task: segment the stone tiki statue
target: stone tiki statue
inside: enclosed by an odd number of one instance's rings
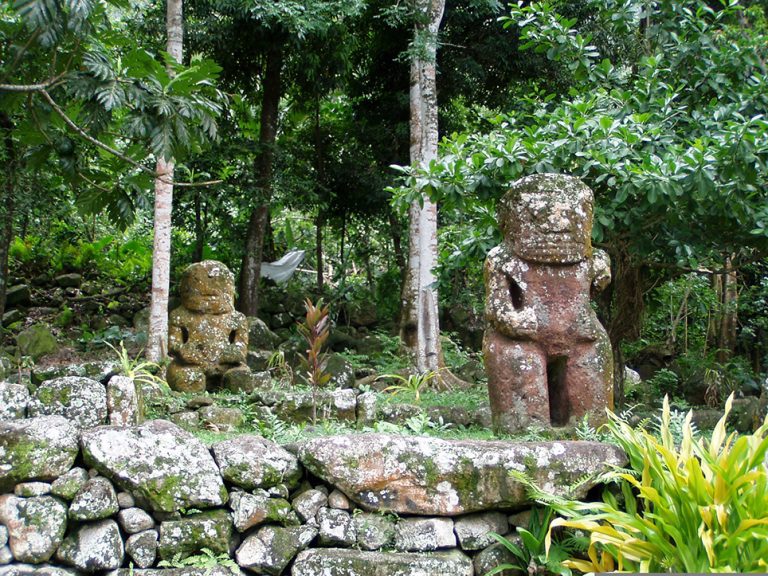
[[[234,274],[223,264],[212,259],[187,266],[181,277],[180,292],[182,304],[171,312],[169,320],[169,351],[172,361],[167,372],[167,381],[172,390],[184,392],[204,392],[209,385],[216,385],[239,372],[249,371],[245,364],[248,340],[248,326],[245,315],[234,310]]]
[[[494,429],[498,432],[511,432],[531,425],[562,426],[570,424],[587,414],[594,424],[604,420],[605,408],[613,408],[612,355],[609,338],[590,305],[590,291],[603,289],[610,281],[609,259],[606,253],[591,247],[593,193],[579,179],[565,175],[545,174],[526,177],[516,182],[500,201],[497,211],[504,242],[489,252],[484,268],[487,326],[483,346]]]

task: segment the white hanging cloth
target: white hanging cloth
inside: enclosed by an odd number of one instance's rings
[[[305,250],[291,250],[278,260],[270,263],[262,263],[261,268],[261,276],[273,280],[278,284],[285,284],[292,276],[305,257]]]

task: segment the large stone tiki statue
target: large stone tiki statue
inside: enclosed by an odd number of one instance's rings
[[[498,432],[510,432],[532,425],[565,426],[587,415],[594,424],[604,419],[605,409],[613,407],[612,356],[610,343],[590,304],[590,291],[603,289],[610,281],[609,259],[603,251],[592,249],[591,240],[593,193],[579,179],[565,175],[545,174],[526,177],[516,182],[501,200],[497,211],[504,242],[490,251],[485,264],[486,310],[487,327],[483,345],[494,428]]]
[[[188,266],[182,274],[180,288],[181,306],[171,312],[169,322],[169,352],[172,358],[167,374],[168,385],[174,390],[185,392],[201,392],[206,390],[207,385],[214,385],[238,372],[249,371],[245,365],[248,340],[248,328],[246,317],[234,309],[234,274],[221,262],[208,260]]]

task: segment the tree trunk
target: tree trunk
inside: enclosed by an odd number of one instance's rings
[[[316,255],[317,277],[317,287],[319,291],[322,291],[324,284],[323,255],[323,234],[324,218],[320,209],[316,218]]]
[[[170,281],[171,221],[173,194],[174,163],[172,159],[158,158],[156,168],[158,177],[155,181],[154,226],[152,285],[148,337],[146,357],[153,362],[161,362],[167,354],[168,322],[168,306]],[[183,0],[167,0],[166,28],[167,32],[167,51],[173,59],[180,63],[183,56]]]
[[[195,242],[193,256],[193,262],[199,262],[203,260],[204,247],[205,243],[205,228],[203,220],[202,199],[202,195],[199,189],[195,189],[194,203],[195,215]]]
[[[409,209],[409,253],[402,298],[401,339],[411,354],[416,368],[421,373],[432,370],[438,370],[441,359],[435,268],[437,261],[437,206],[425,195],[420,203],[415,201]],[[410,158],[412,165],[426,166],[437,157],[438,125],[436,82],[436,58],[438,30],[444,12],[444,0],[417,0],[410,84]]]
[[[0,204],[0,315],[1,319],[5,311],[5,298],[7,289],[9,250],[13,235],[13,221],[15,204],[16,184],[16,179],[18,171],[16,150],[13,138],[13,122],[4,112],[0,112],[0,128],[3,132],[4,147],[5,183],[2,200]]]
[[[732,357],[736,344],[738,299],[737,282],[737,274],[733,267],[731,256],[725,258],[725,269],[721,276],[722,293],[720,294],[721,302],[721,313],[719,321],[717,360],[722,363],[726,362]]]
[[[272,181],[274,150],[276,140],[279,103],[282,89],[281,78],[283,55],[282,43],[276,42],[267,51],[267,57],[260,119],[259,150],[254,163],[254,168],[257,185],[256,195],[259,205],[251,211],[247,230],[245,250],[243,258],[240,280],[240,292],[239,309],[247,316],[256,316],[258,311],[260,271],[263,255],[264,243],[269,217],[269,205],[272,193]]]

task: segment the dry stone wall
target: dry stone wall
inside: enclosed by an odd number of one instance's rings
[[[122,426],[101,424],[90,427],[70,412],[11,419],[26,410],[5,410],[0,427],[0,576],[58,576],[108,572],[113,576],[194,576],[194,568],[174,568],[192,556],[199,559],[197,574],[221,576],[230,570],[257,574],[430,576],[483,574],[503,558],[503,551],[488,535],[490,531],[509,535],[522,520],[514,513],[530,506],[520,485],[509,478],[508,470],[524,470],[555,491],[581,475],[624,463],[624,456],[613,446],[582,442],[527,443],[450,441],[379,434],[364,434],[312,439],[296,445],[280,446],[259,436],[243,435],[208,446],[172,422],[158,420]],[[61,395],[62,384],[44,387],[62,404],[69,406],[73,399]],[[101,421],[131,421],[130,413],[115,418],[100,414]],[[211,572],[204,564],[216,560],[226,566]],[[93,396],[92,385],[82,387]]]

